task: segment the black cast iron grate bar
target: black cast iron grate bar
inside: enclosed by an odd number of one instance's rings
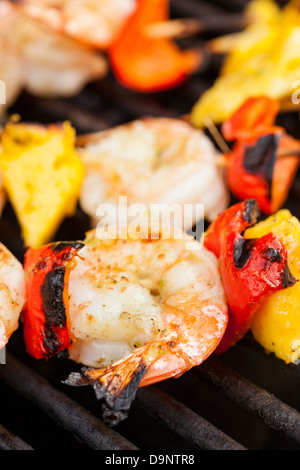
[[[224,16],[224,5],[222,6],[214,4],[214,1],[207,2],[206,0],[188,0],[183,2],[182,0],[170,0],[171,13],[173,11],[175,15],[179,17],[182,15],[187,16],[191,16],[205,19],[210,17],[222,15]],[[226,5],[225,8],[226,11]]]
[[[300,443],[300,413],[295,409],[284,403],[272,394],[252,383],[218,359],[214,356],[212,356],[199,367],[194,369],[194,373],[204,380],[210,382],[232,400],[244,409],[258,416],[270,427],[276,431],[279,431],[286,435],[290,440],[299,445]]]
[[[23,106],[25,110],[29,108],[31,112],[41,116],[55,119],[57,121],[63,121],[67,119],[70,119],[73,126],[82,130],[82,132],[91,132],[103,130],[108,127],[109,120],[106,116],[105,120],[99,117],[99,115],[93,114],[90,110],[86,110],[75,102],[71,100],[61,99],[51,99],[34,97],[24,92],[21,97],[20,102]]]
[[[286,363],[282,360],[277,358],[274,353],[270,355],[268,355],[268,359],[272,365],[272,363],[276,362],[276,367],[279,368],[286,373],[286,371],[290,375],[298,379],[300,378],[300,368],[298,362],[292,363]],[[257,342],[256,342],[254,338],[246,335],[243,339],[242,343],[240,343],[243,348],[247,348],[253,353],[257,354],[265,358],[266,352],[262,346]]]
[[[136,399],[137,404],[142,407],[145,411],[157,420],[165,425],[174,432],[179,435],[190,443],[201,449],[212,450],[247,450],[243,446],[224,433],[209,422],[165,392],[154,386],[140,389],[137,394]]]
[[[33,450],[31,446],[30,446],[12,433],[4,427],[5,426],[0,425],[0,450],[22,450],[20,451],[29,450]]]
[[[113,82],[108,79],[104,79],[89,86],[93,88],[95,92],[109,99],[110,102],[115,104],[119,109],[123,109],[133,117],[131,118],[136,118],[150,115],[157,117],[163,116],[172,118],[179,117],[178,111],[174,108],[166,107],[159,103],[159,101],[147,96],[141,96],[125,89],[121,87],[115,82]]]
[[[57,423],[91,448],[95,450],[139,450],[136,446],[112,429],[108,427],[91,413],[71,399],[65,394],[57,390],[42,377],[21,362],[11,354],[7,352],[5,365],[0,366],[0,376],[4,383],[23,396],[38,407]]]
[[[230,12],[232,12],[243,11],[248,1],[249,0],[232,0],[225,2],[223,1],[225,0],[212,0],[212,2],[217,9],[217,7],[225,9]]]

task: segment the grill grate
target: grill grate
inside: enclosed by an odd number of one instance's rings
[[[0,392],[5,407],[0,412],[0,449],[24,450],[35,449],[85,449],[140,450],[209,449],[221,450],[262,449],[300,449],[300,420],[298,392],[300,374],[297,366],[287,366],[271,355],[265,354],[249,334],[236,346],[219,358],[213,356],[178,379],[173,379],[139,390],[128,419],[111,430],[101,420],[101,411],[92,390],[86,387],[77,389],[65,386],[61,383],[76,366],[66,359],[54,358],[48,361],[34,361],[24,351],[21,325],[7,346],[7,364],[0,366]],[[37,99],[24,93],[10,111],[20,113],[24,120],[47,122],[69,119],[80,133],[101,130],[145,115],[178,117],[189,112],[196,99],[213,81],[218,71],[219,58],[206,60],[205,69],[177,90],[142,96],[119,86],[112,76],[89,86],[74,99],[60,100]],[[246,4],[246,0],[220,1],[171,0],[172,14],[176,17],[193,15],[201,18],[224,17],[224,13],[240,13]],[[0,238],[21,260],[24,254],[15,217],[8,204],[0,221]],[[78,209],[74,217],[65,221],[57,234],[57,240],[82,238],[88,227],[87,217]],[[298,205],[300,179],[297,175],[288,204],[296,216],[300,216]],[[291,133],[297,134],[298,116],[286,114],[282,119]],[[206,35],[195,38],[199,48]]]

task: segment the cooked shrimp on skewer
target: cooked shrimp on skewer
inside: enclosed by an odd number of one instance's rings
[[[0,349],[6,345],[11,335],[18,327],[20,315],[25,303],[25,280],[23,268],[21,264],[4,245],[0,243]]]
[[[56,31],[83,42],[102,49],[109,47],[122,28],[126,21],[135,9],[137,0],[21,0],[19,3],[26,13],[37,20],[46,24]]]
[[[81,206],[86,213],[90,215],[93,227],[100,221],[96,215],[99,204],[107,202],[117,204],[120,196],[127,196],[128,206],[135,203],[145,204],[149,207],[153,204],[194,204],[204,204],[204,216],[209,220],[213,220],[216,215],[227,207],[228,201],[228,194],[221,169],[217,165],[217,153],[210,140],[200,131],[195,129],[186,122],[179,119],[161,118],[144,118],[104,131],[84,136],[79,136],[77,148],[85,167],[86,176],[83,183],[80,200]],[[188,221],[183,227],[189,231]],[[190,219],[190,223],[194,224],[197,220]]]
[[[69,319],[72,344],[69,350],[70,358],[80,363],[101,369],[87,368],[82,375],[71,375],[66,383],[73,385],[93,383],[98,397],[106,397],[104,419],[110,423],[124,418],[138,387],[161,381],[173,377],[178,377],[191,368],[205,360],[215,349],[223,336],[227,323],[227,307],[215,257],[198,242],[176,229],[170,239],[160,238],[161,233],[155,232],[150,236],[141,230],[138,236],[131,238],[128,233],[113,241],[109,238],[97,239],[95,230],[88,233],[76,267],[71,271],[69,283]]]
[[[1,22],[0,43],[0,77],[5,84],[6,104],[0,106],[0,114],[15,101],[21,91],[25,89],[33,94],[46,97],[71,96],[79,92],[87,82],[103,77],[108,72],[108,63],[103,54],[98,51],[93,50],[89,47],[53,30],[22,12],[19,4],[13,4],[5,0],[0,1],[0,18]]]

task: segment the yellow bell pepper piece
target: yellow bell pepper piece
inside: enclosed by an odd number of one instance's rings
[[[8,122],[4,129],[1,138],[0,166],[7,194],[18,219],[21,228],[25,246],[35,248],[50,241],[64,218],[73,214],[77,203],[84,173],[83,165],[75,150],[75,132],[68,121],[61,124],[44,126],[36,124],[28,124],[17,122]]]
[[[288,363],[296,362],[300,357],[300,282],[296,282],[293,286],[275,293],[265,300],[259,308],[254,317],[251,329],[255,339],[259,343],[269,352],[273,353],[279,358]],[[288,251],[288,265],[291,272],[296,279],[300,281],[300,224],[297,218],[291,215],[288,210],[283,209],[253,227],[246,230],[245,235],[246,238],[252,238],[261,237],[267,233],[271,232],[278,236]]]
[[[296,4],[292,0],[281,10],[273,0],[251,0],[245,12],[251,19],[250,25],[242,32],[236,35],[236,42],[225,58],[220,74],[212,87],[202,94],[192,109],[190,119],[193,125],[197,127],[204,127],[208,119],[218,124],[227,120],[249,97],[265,96],[282,101],[289,100],[292,104],[293,84],[300,79],[300,14]]]

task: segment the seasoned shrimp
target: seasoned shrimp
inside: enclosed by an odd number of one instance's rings
[[[18,327],[20,315],[25,303],[25,280],[23,268],[21,264],[4,245],[0,243],[0,349],[6,345],[11,335]]]
[[[106,397],[104,419],[112,425],[125,417],[138,387],[147,385],[173,377],[178,377],[188,370],[204,361],[215,349],[223,336],[227,323],[227,307],[215,256],[194,239],[176,228],[169,239],[163,237],[163,231],[142,231],[131,235],[126,228],[121,228],[117,238],[113,240],[109,231],[101,238],[97,238],[95,229],[89,232],[84,242],[85,246],[78,253],[79,257],[76,267],[71,271],[69,281],[69,324],[72,341],[69,350],[70,359],[89,366],[79,373],[71,374],[65,383],[72,385],[94,384],[98,397]]]
[[[78,93],[87,82],[103,77],[108,72],[108,63],[102,54],[72,39],[58,33],[21,12],[18,4],[13,5],[5,0],[1,0],[0,7],[1,30],[0,35],[0,78],[5,84],[6,104],[0,106],[0,114],[4,112],[7,107],[13,103],[23,89],[33,94],[46,97],[71,96]]]
[[[25,89],[35,95],[48,97],[65,96],[71,96],[78,93],[87,82],[103,77],[108,72],[108,65],[106,60],[102,55],[79,43],[71,39],[52,31],[50,29],[25,15],[19,14],[17,21],[14,27],[14,40],[20,51],[23,67],[23,80]]]
[[[120,196],[127,196],[128,204],[141,203],[149,207],[153,204],[166,204],[170,206],[174,204],[204,204],[204,216],[210,220],[227,207],[228,201],[228,194],[222,172],[217,166],[216,161],[217,153],[209,139],[200,131],[195,129],[186,122],[179,119],[161,118],[145,118],[121,125],[116,128],[84,136],[78,137],[78,150],[84,164],[86,174],[82,187],[80,202],[83,209],[91,218],[92,226],[98,225],[97,209],[101,203],[109,202],[117,205]],[[194,224],[197,220],[190,218],[190,225]],[[183,227],[189,231],[188,220]]]
[[[75,39],[89,44],[102,49],[109,47],[120,31],[126,21],[136,8],[136,0],[22,0],[18,3],[23,7],[27,14],[36,19],[43,22],[49,26],[54,30]]]

